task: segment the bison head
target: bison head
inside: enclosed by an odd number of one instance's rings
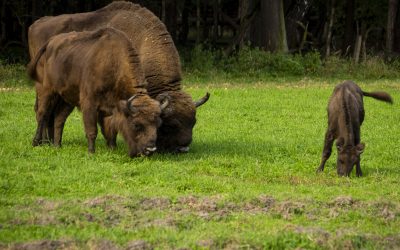
[[[190,96],[182,91],[171,91],[160,94],[155,98],[160,101],[164,99],[169,99],[169,105],[163,110],[161,115],[162,123],[161,127],[158,129],[157,146],[158,150],[176,153],[183,153],[188,152],[190,143],[192,142],[192,131],[196,121],[196,109],[207,101],[209,97],[209,93],[208,93],[198,101],[194,102]]]
[[[345,145],[344,139],[342,137],[337,140],[336,144],[338,152],[337,163],[337,172],[339,176],[349,176],[355,164],[357,164],[360,160],[360,156],[362,153],[364,149],[365,145],[361,143],[357,145]]]
[[[141,155],[149,155],[156,151],[157,130],[161,123],[160,115],[162,110],[168,106],[168,100],[162,100],[162,103],[151,98],[145,94],[139,94],[133,96],[127,100],[121,100],[118,105],[119,120],[117,128],[122,134],[129,147],[129,156],[134,157]]]

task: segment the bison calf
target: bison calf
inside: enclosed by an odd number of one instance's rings
[[[28,73],[36,81],[40,83],[36,85],[37,99],[37,119],[38,125],[33,142],[34,147],[40,143],[45,126],[53,113],[57,113],[55,120],[55,144],[60,143],[63,125],[74,106],[78,106],[82,111],[85,131],[88,142],[88,149],[92,154],[95,150],[95,140],[97,136],[97,122],[103,124],[105,117],[114,117],[112,125],[121,133],[128,144],[131,157],[143,154],[147,155],[155,151],[157,132],[160,122],[161,110],[168,105],[168,100],[162,104],[148,96],[143,72],[140,65],[138,56],[125,34],[113,28],[104,28],[94,31],[65,33],[54,36],[42,47],[28,66]],[[60,96],[64,105],[59,105],[54,100],[60,101]]]
[[[324,147],[320,166],[318,167],[317,172],[323,171],[326,162],[331,154],[333,142],[336,138],[336,144],[338,152],[337,161],[337,172],[339,176],[349,176],[352,170],[354,165],[356,165],[356,174],[358,177],[362,175],[360,164],[360,156],[364,149],[364,144],[360,142],[360,128],[364,119],[363,96],[371,97],[385,102],[392,103],[392,98],[387,92],[372,92],[370,93],[362,91],[360,87],[351,81],[345,81],[345,82],[336,86],[330,99],[327,110],[328,112],[328,128],[325,135]]]

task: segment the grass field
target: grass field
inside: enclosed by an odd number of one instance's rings
[[[350,178],[340,178],[335,174],[336,149],[322,174],[314,173],[320,161],[326,124],[326,104],[336,82],[328,81],[299,80],[294,82],[238,84],[185,85],[185,89],[196,99],[208,91],[212,94],[210,100],[198,110],[193,142],[189,153],[181,155],[157,154],[148,158],[129,159],[124,142],[119,137],[117,150],[107,150],[103,137],[98,135],[96,155],[88,155],[81,114],[76,111],[67,120],[62,148],[47,146],[32,148],[31,143],[35,129],[35,121],[33,109],[34,93],[32,89],[3,89],[0,94],[0,248],[57,248],[148,249],[154,248],[229,249],[249,248],[286,249],[298,248],[309,249],[349,249],[400,248],[400,134],[399,83],[395,81],[378,81],[360,85],[365,91],[386,90],[394,97],[395,105],[390,105],[364,97],[366,117],[360,133],[366,147],[360,163],[365,177],[355,178],[355,169]]]

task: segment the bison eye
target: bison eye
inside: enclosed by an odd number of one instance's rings
[[[144,131],[144,126],[141,124],[136,124],[134,128],[135,128],[135,130],[139,132]]]

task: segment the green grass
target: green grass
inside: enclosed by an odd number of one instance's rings
[[[210,100],[198,110],[193,142],[189,153],[181,155],[157,154],[151,157],[130,159],[122,139],[118,138],[118,148],[113,151],[108,150],[101,135],[97,136],[96,155],[88,155],[80,112],[74,111],[67,121],[62,148],[48,146],[32,147],[31,142],[35,130],[34,91],[30,89],[0,91],[0,246],[15,246],[19,244],[60,244],[81,248],[116,246],[124,247],[135,244],[163,249],[188,247],[197,249],[244,248],[290,249],[295,248],[317,249],[354,248],[400,248],[400,206],[400,148],[398,144],[400,132],[399,86],[397,81],[380,81],[360,85],[365,91],[384,90],[392,94],[395,104],[391,106],[365,97],[366,116],[361,137],[366,146],[361,165],[365,177],[338,178],[335,169],[335,150],[322,174],[314,173],[320,160],[326,123],[326,104],[336,82],[305,80],[293,82],[282,80],[278,83],[263,81],[251,84],[185,84],[185,88],[196,100],[208,90],[211,94]]]

